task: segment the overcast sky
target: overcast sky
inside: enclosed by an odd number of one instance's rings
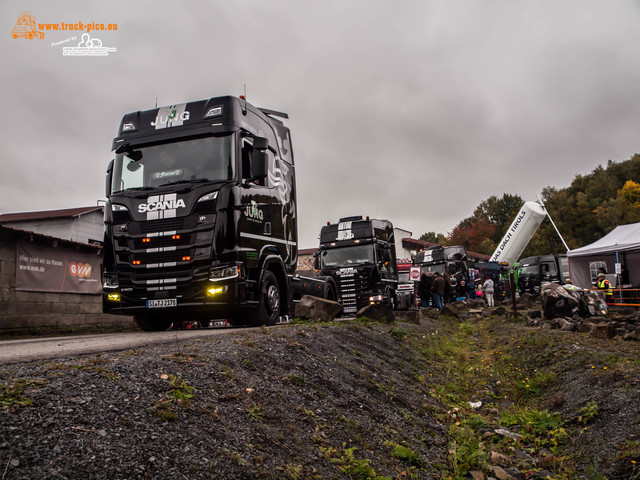
[[[609,160],[624,161],[640,150],[640,1],[562,0],[545,1],[493,0],[336,0],[96,1],[0,1],[0,81],[2,86],[0,214],[95,205],[104,195],[104,177],[112,142],[123,113],[163,106],[227,94],[242,95],[245,83],[249,103],[289,113],[298,182],[298,218],[300,249],[317,246],[319,229],[326,221],[357,214],[386,219],[418,236],[427,231],[447,233],[490,195],[515,194],[533,201],[545,186],[567,187],[577,174],[585,174]],[[63,46],[77,46],[77,40],[52,46],[82,32],[46,31],[44,39],[10,38],[17,18],[26,9],[41,23],[115,23],[118,31],[91,32],[104,46],[117,49],[107,57],[63,56]]]

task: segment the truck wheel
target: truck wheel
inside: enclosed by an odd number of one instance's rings
[[[281,307],[280,287],[274,274],[266,270],[261,280],[260,289],[259,303],[258,307],[251,317],[253,325],[274,325],[280,317]]]
[[[388,299],[388,304],[391,308],[392,310],[396,310],[397,307],[396,302],[397,304],[396,299],[395,292],[392,288],[388,288],[385,293]]]
[[[324,292],[324,299],[337,302],[338,300],[336,287],[334,283],[329,281],[327,281],[326,283],[325,281]]]
[[[165,315],[161,315],[144,313],[133,316],[136,323],[141,330],[146,332],[155,331],[164,331],[168,329],[171,325],[172,321],[170,317]]]

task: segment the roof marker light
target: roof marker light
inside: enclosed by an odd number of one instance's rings
[[[222,106],[218,106],[216,107],[210,108],[207,112],[204,118],[209,118],[215,116],[221,115],[222,113]]]

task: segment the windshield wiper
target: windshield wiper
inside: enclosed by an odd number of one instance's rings
[[[133,187],[118,191],[112,193],[118,193],[135,191],[154,190],[156,189],[156,187],[146,186],[142,186],[138,187]]]
[[[182,180],[166,183],[161,185],[161,187],[173,185],[183,184],[192,183],[202,183],[211,181],[207,178],[197,178],[199,179],[187,180]]]

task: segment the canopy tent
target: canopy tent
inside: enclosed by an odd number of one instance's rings
[[[618,257],[618,262],[625,266],[630,273],[630,283],[635,287],[640,286],[640,222],[617,227],[609,233],[594,243],[567,252],[572,280],[574,284],[582,288],[591,288],[599,262],[605,262],[607,273],[611,274],[615,273],[616,253]]]

